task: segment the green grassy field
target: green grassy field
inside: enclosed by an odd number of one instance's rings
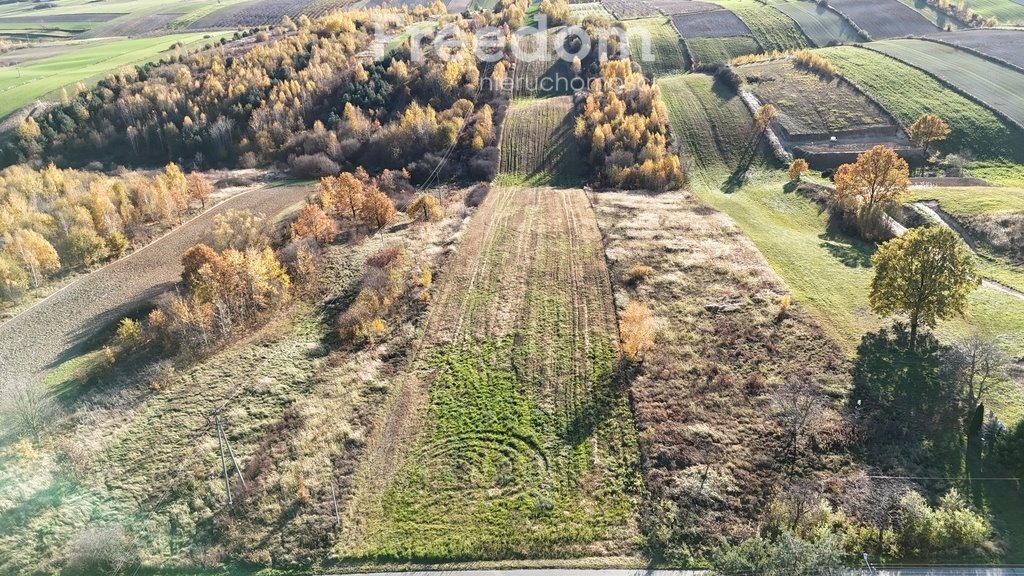
[[[413,376],[429,385],[417,435],[391,479],[373,479],[383,488],[376,505],[369,499],[358,536],[344,553],[373,558],[431,560],[629,556],[637,544],[634,522],[640,487],[635,435],[626,394],[617,377],[618,340],[614,304],[600,236],[587,196],[580,190],[528,189],[493,189],[463,235],[458,254],[448,268],[431,307],[423,353]]]
[[[742,178],[751,167],[761,165],[762,157],[754,142],[755,128],[750,112],[735,91],[707,75],[699,74],[687,74],[660,79],[658,83],[667,106],[673,132],[681,141],[683,152],[691,161],[689,177],[693,184],[706,187],[735,186],[742,183]]]
[[[691,60],[695,63],[713,64],[718,63],[729,63],[734,57],[762,52],[761,48],[757,41],[751,36],[732,36],[728,37],[702,37],[690,38],[685,41]]]
[[[658,17],[626,21],[626,25],[630,46],[633,53],[633,60],[639,63],[646,74],[658,77],[685,71],[691,66],[682,41],[669,18]]]
[[[172,45],[180,42],[185,50],[215,42],[220,35],[203,33],[188,33],[136,39],[123,39],[97,44],[49,58],[45,58],[24,66],[0,68],[0,117],[5,116],[33,101],[53,94],[63,87],[72,87],[78,82],[100,77],[119,68],[157,60],[164,56],[173,54]]]
[[[1024,188],[973,186],[971,187],[939,187],[917,188],[913,189],[911,196],[913,200],[936,200],[942,205],[943,209],[951,214],[968,216],[989,215],[1011,212],[1024,212]]]
[[[815,73],[797,68],[791,59],[782,59],[769,62],[746,65],[735,68],[738,73],[747,79],[748,87],[762,102],[773,103],[780,113],[779,121],[791,134],[825,134],[836,131],[888,125],[893,124],[882,110],[856,89],[839,79],[827,80]]]
[[[801,0],[783,0],[769,4],[794,20],[805,34],[816,46],[823,47],[838,43],[852,43],[864,41],[862,37],[843,19],[838,15],[830,10],[815,3]]]
[[[792,18],[772,6],[763,4],[754,0],[713,0],[718,4],[732,11],[749,27],[754,37],[765,51],[783,51],[809,47],[814,45]]]
[[[996,18],[1001,24],[1024,25],[1024,5],[1012,0],[966,0],[965,5],[983,16]]]
[[[1024,74],[971,53],[944,44],[915,39],[903,39],[869,43],[868,47],[898,59],[906,63],[924,70],[996,110],[1020,126],[1024,126]]]
[[[514,101],[509,110],[503,125],[500,172],[495,181],[500,184],[528,186],[553,185],[579,186],[582,176],[580,153],[573,130],[574,117],[571,99],[567,97],[555,97],[546,99],[522,99]]]
[[[930,113],[937,114],[949,124],[951,132],[946,141],[936,144],[936,148],[952,153],[970,149],[975,158],[996,160],[1013,159],[1017,161],[1024,161],[1024,150],[1018,145],[1024,135],[1016,126],[1005,121],[989,109],[970,100],[920,70],[880,53],[854,47],[835,47],[818,51],[837,66],[843,75],[868,93],[904,125],[908,126],[923,114]]]

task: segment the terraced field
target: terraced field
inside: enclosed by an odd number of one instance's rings
[[[869,43],[868,47],[893,57],[925,71],[995,110],[1024,128],[1024,74],[966,51],[940,43],[916,39],[903,39]]]
[[[548,46],[551,51],[546,54],[537,51],[537,56],[516,63],[514,77],[514,94],[516,98],[562,95],[573,93],[570,80],[576,76],[571,70],[571,64],[558,57],[554,51],[556,43],[553,39],[557,33],[556,29],[548,30],[549,38]],[[544,31],[521,36],[519,43],[521,50],[532,55],[541,43],[539,34],[544,34]]]
[[[784,51],[810,47],[814,46],[810,40],[799,27],[793,19],[771,6],[743,0],[726,0],[719,3],[734,12],[749,28],[753,36],[765,51]]]
[[[626,20],[659,16],[663,15],[652,3],[645,0],[602,0],[602,5],[619,20]]]
[[[700,63],[709,64],[719,63],[724,64],[728,63],[734,58],[745,55],[758,53],[762,51],[761,47],[752,36],[730,36],[728,37],[710,37],[688,38],[685,42],[691,62],[695,65]]]
[[[216,41],[216,37],[200,32],[93,43],[81,48],[70,50],[17,67],[9,66],[0,68],[0,119],[35,100],[59,91],[64,86],[73,86],[78,82],[100,77],[123,66],[146,63],[174,53],[173,45],[180,42],[186,49],[199,47]]]
[[[616,373],[618,352],[616,314],[599,232],[586,195],[581,190],[493,189],[464,233],[457,253],[438,289],[427,324],[425,349],[417,376],[430,383],[419,435],[361,531],[363,538],[353,553],[394,558],[433,559],[557,558],[591,556],[625,556],[633,552],[640,484],[637,469],[636,439],[627,397]]]
[[[605,18],[611,20],[615,19],[612,13],[607,10],[600,2],[586,2],[582,3],[574,3],[569,5],[572,16],[578,20],[582,20],[588,17],[594,17]]]
[[[937,32],[938,28],[918,12],[895,0],[830,0],[829,5],[834,9],[847,17],[868,33],[875,40],[928,34]]]
[[[657,77],[685,71],[690,65],[683,42],[667,17],[630,20],[627,24],[627,31],[633,60],[639,63],[646,74]]]
[[[747,170],[761,162],[761,156],[755,141],[755,128],[750,112],[735,91],[707,75],[701,74],[685,74],[660,79],[658,83],[667,106],[673,134],[681,141],[684,154],[692,161],[691,180],[700,187],[718,188],[734,174],[743,179]]]
[[[817,74],[796,68],[791,59],[786,59],[763,63],[745,65],[737,68],[737,72],[747,79],[751,90],[760,101],[774,104],[779,112],[779,121],[791,135],[825,134],[838,131],[851,130],[893,125],[885,113],[860,92],[839,79],[828,81]]]
[[[827,8],[814,3],[801,0],[784,0],[770,4],[793,19],[801,29],[816,46],[822,47],[838,44],[862,42],[864,38],[841,17]]]
[[[1000,23],[1019,26],[1024,24],[1024,5],[1016,0],[966,0],[965,5],[983,16],[996,18]]]
[[[676,15],[672,19],[673,24],[683,38],[689,40],[693,38],[743,36],[751,33],[746,24],[730,11],[718,9],[720,10],[705,11]]]
[[[975,158],[986,160],[1005,160],[1024,161],[1024,152],[1020,145],[1024,135],[1018,127],[1004,120],[989,109],[963,96],[922,71],[878,52],[850,46],[824,49],[818,51],[836,65],[844,76],[869,94],[904,126],[908,126],[923,114],[932,113],[939,115],[950,125],[951,133],[946,140],[936,145],[938,149],[952,154],[968,149]]]
[[[996,29],[976,29],[943,33],[930,36],[930,38],[955,46],[973,50],[1011,65],[1024,71],[1024,30]]]
[[[516,100],[511,106],[503,125],[500,173],[496,181],[503,184],[542,185],[557,184],[571,186],[578,185],[582,174],[578,148],[573,130],[573,115],[571,98],[567,96],[544,99]]]

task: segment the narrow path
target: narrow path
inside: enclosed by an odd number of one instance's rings
[[[78,279],[0,326],[0,389],[13,381],[36,379],[48,370],[73,357],[99,332],[126,315],[143,307],[175,285],[180,275],[180,258],[190,247],[205,240],[216,216],[230,209],[249,210],[265,216],[268,221],[302,201],[310,190],[304,186],[260,188],[234,196],[199,216],[181,225],[163,237],[126,257]]]
[[[960,223],[939,208],[938,204],[933,202],[917,202],[912,204],[914,208],[932,220],[956,232],[972,253],[977,253],[977,243]],[[1024,300],[1024,292],[1022,292],[989,279],[983,279],[982,285],[1019,299]]]

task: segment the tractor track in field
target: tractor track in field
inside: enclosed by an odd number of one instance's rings
[[[96,337],[122,318],[145,308],[175,285],[181,274],[180,258],[187,249],[206,239],[216,217],[228,210],[249,210],[265,216],[268,222],[305,199],[309,191],[305,186],[260,187],[232,197],[177,227],[169,233],[127,256],[82,277],[0,325],[0,389],[16,381],[38,379],[46,372],[85,350],[90,343],[97,344]]]

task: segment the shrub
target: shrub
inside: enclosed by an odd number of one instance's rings
[[[129,318],[123,318],[119,324],[116,332],[115,339],[116,344],[122,347],[129,348],[133,348],[142,342],[143,338],[142,325],[139,321]]]
[[[630,284],[636,285],[648,279],[653,272],[653,269],[649,266],[638,264],[631,267],[627,273],[627,279]]]
[[[435,222],[441,220],[444,216],[444,211],[436,197],[431,194],[419,194],[407,207],[406,212],[413,220],[420,222]]]
[[[71,543],[68,550],[65,572],[71,574],[121,574],[138,561],[138,553],[135,541],[123,527],[114,525],[89,528],[79,534]]]
[[[0,403],[0,419],[8,425],[4,427],[19,437],[38,439],[46,426],[56,418],[58,411],[58,407],[52,396],[42,387],[29,382],[21,381],[15,383],[6,391]]]
[[[320,152],[315,154],[295,156],[290,159],[289,164],[292,172],[298,177],[311,178],[318,178],[339,173],[341,167],[324,153]]]
[[[745,541],[737,545],[725,545],[712,557],[713,572],[721,575],[738,574],[757,574],[761,576],[791,576],[799,574],[813,574],[823,576],[839,575],[848,573],[840,537],[833,534],[828,534],[818,540],[804,540],[786,531],[773,541],[759,536]]]
[[[652,349],[655,341],[655,334],[652,316],[648,308],[643,304],[632,302],[626,308],[620,320],[620,335],[624,354],[631,361],[637,362],[642,360],[646,352]]]
[[[898,516],[900,528],[899,532],[900,544],[904,555],[919,556],[957,556],[962,553],[972,551],[984,543],[991,532],[991,528],[985,518],[973,511],[956,489],[952,489],[941,499],[938,507],[933,509],[919,493],[910,490],[900,499]]]
[[[793,52],[794,63],[799,67],[817,74],[827,80],[831,80],[840,75],[839,71],[831,61],[817,53],[808,49],[801,49]]]

